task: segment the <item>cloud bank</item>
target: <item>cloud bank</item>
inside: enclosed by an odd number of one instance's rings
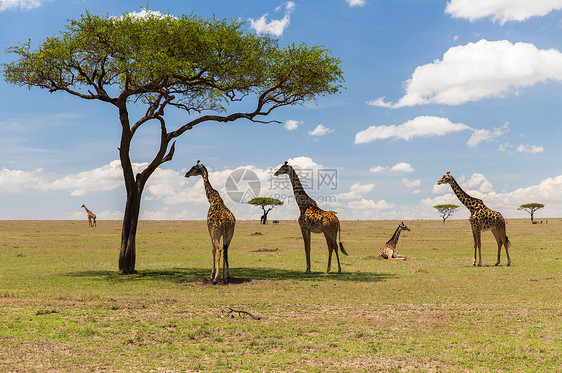
[[[450,15],[454,18],[463,18],[472,22],[484,18],[491,18],[495,21],[499,21],[502,25],[508,21],[524,21],[532,17],[539,16],[543,16],[554,10],[562,9],[562,0],[461,0],[452,0],[446,4],[445,13]]]
[[[477,42],[450,48],[443,56],[442,60],[437,60],[431,63],[417,67],[409,80],[405,82],[406,94],[395,103],[388,102],[382,97],[368,103],[375,106],[395,108],[432,104],[457,105],[490,97],[500,97],[510,93],[517,93],[518,89],[531,86],[541,82],[553,81],[562,82],[562,53],[554,49],[538,49],[533,44],[525,43],[512,43],[506,40],[498,41],[490,41],[483,39]]]
[[[0,0],[0,12],[7,10],[13,9],[30,10],[41,6],[44,1],[42,0]]]

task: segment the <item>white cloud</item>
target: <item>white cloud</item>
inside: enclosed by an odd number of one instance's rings
[[[386,139],[391,137],[408,140],[414,137],[441,136],[451,133],[458,132],[470,129],[470,127],[462,123],[454,123],[446,118],[431,116],[419,116],[400,125],[392,125],[372,126],[364,130],[357,133],[355,139],[355,144],[368,143],[378,139]]]
[[[405,83],[406,94],[394,104],[386,102],[382,98],[369,103],[373,105],[396,108],[426,104],[458,105],[488,97],[500,97],[512,92],[517,93],[517,89],[530,86],[540,82],[553,81],[562,81],[562,53],[555,49],[538,49],[532,44],[522,42],[513,44],[507,40],[499,41],[488,41],[483,39],[477,42],[450,48],[443,56],[443,60],[437,60],[431,63],[417,67],[409,80]]]
[[[502,25],[507,21],[524,21],[530,17],[539,16],[543,16],[554,10],[562,9],[562,0],[535,0],[531,1],[527,0],[451,0],[446,7],[445,12],[455,18],[463,18],[472,21],[484,18],[490,17],[495,21],[499,21]]]
[[[469,180],[464,183],[467,186],[465,187],[473,189],[476,188],[477,191],[481,193],[488,193],[493,191],[494,189],[492,184],[483,174],[479,173],[474,173]],[[465,180],[461,179],[461,183]]]
[[[350,188],[349,192],[343,193],[340,194],[335,197],[338,199],[355,199],[362,198],[363,194],[367,193],[373,190],[373,188],[377,185],[375,184],[362,184],[358,182],[350,186]]]
[[[284,128],[288,130],[295,130],[299,127],[297,126],[304,124],[302,123],[304,122],[295,120],[289,119],[291,120],[287,120],[284,125]]]
[[[290,1],[283,4],[285,7],[285,13],[283,18],[279,20],[274,20],[268,21],[268,14],[266,13],[256,20],[252,18],[249,19],[250,23],[250,27],[254,29],[257,34],[271,34],[277,36],[281,36],[289,25],[290,23],[290,16],[292,11],[295,7],[295,2]],[[276,11],[282,11],[282,6],[276,8]]]
[[[353,7],[357,6],[361,7],[365,5],[366,5],[366,0],[344,0],[350,5],[348,6]]]
[[[39,187],[44,176],[43,168],[32,171],[12,170],[4,168],[0,172],[0,192],[5,193],[20,193],[24,188],[29,189],[34,189]]]
[[[11,9],[14,9],[18,8],[22,10],[30,10],[41,6],[44,1],[42,0],[0,0],[0,12]]]
[[[520,144],[517,148],[517,152],[529,153],[534,154],[543,152],[544,150],[543,146],[530,145],[526,145]]]
[[[410,180],[406,178],[404,178],[403,177],[402,182],[406,187],[411,188],[418,187],[421,185],[421,181],[420,179]]]
[[[402,162],[398,163],[389,169],[392,171],[404,172],[409,173],[414,171],[414,168],[408,163],[407,163]]]
[[[380,166],[377,166],[370,168],[370,172],[375,173],[381,172],[387,169],[388,168]]]
[[[508,127],[508,122],[502,126],[494,128],[493,130],[481,129],[473,129],[473,133],[467,143],[468,147],[473,147],[477,145],[483,141],[489,142],[495,140],[504,134]]]
[[[308,134],[311,136],[316,136],[318,137],[323,136],[332,132],[332,130],[326,127],[321,124],[319,124],[314,130],[310,131],[308,131]]]
[[[509,153],[515,152],[535,154],[544,152],[544,147],[542,146],[533,145],[525,144],[520,144],[520,145],[516,147],[516,146],[509,143],[504,143],[499,145],[499,150],[503,152],[511,152]]]
[[[411,164],[403,162],[400,162],[391,167],[376,166],[371,168],[370,167],[370,172],[375,173],[381,172],[386,170],[398,172],[404,172],[409,173],[414,171],[414,169],[411,165]]]
[[[353,201],[348,203],[346,206],[354,210],[374,210],[389,209],[394,207],[394,205],[385,201],[386,200],[380,200],[376,202],[372,200],[362,199],[358,201]]]
[[[158,18],[167,18],[165,17],[178,18],[168,14],[164,14],[158,11],[154,11],[145,9],[140,10],[142,11],[136,12],[129,12],[125,14],[129,17],[137,20],[142,19],[146,19],[151,17]],[[114,19],[121,20],[125,17],[123,16],[118,16],[114,17],[109,17]]]
[[[394,103],[386,101],[386,97],[380,97],[380,98],[370,101],[367,102],[368,105],[374,106],[388,108],[392,108]]]
[[[115,189],[124,185],[120,161],[116,160],[104,166],[91,170],[85,171],[75,174],[71,174],[55,180],[49,183],[45,183],[42,187],[43,190],[66,190],[71,192],[71,196],[81,196],[90,192],[109,191]],[[146,167],[146,164],[134,164],[134,167],[138,169],[140,165]]]

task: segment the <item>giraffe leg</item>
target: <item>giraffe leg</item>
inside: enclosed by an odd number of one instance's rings
[[[224,263],[226,267],[226,279],[230,278],[229,268],[228,255],[228,250],[230,246],[230,243],[233,237],[234,233],[234,229],[235,225],[233,223],[226,231],[223,240],[224,259]]]
[[[324,233],[328,248],[329,252],[328,260],[328,264],[327,268],[326,273],[329,273],[331,268],[331,261],[333,252],[335,251],[337,261],[338,265],[338,273],[341,273],[341,267],[339,259],[338,249],[336,235],[331,232],[324,230]]]
[[[479,230],[478,235],[478,258],[479,256],[478,266],[480,267],[482,266],[481,249],[481,233]]]
[[[500,264],[501,252],[502,241],[500,236],[500,232],[498,230],[494,229],[493,228],[492,232],[496,240],[498,247],[497,257],[497,261],[494,266],[498,266]]]
[[[301,227],[301,230],[303,237],[305,247],[306,263],[306,268],[305,273],[311,273],[310,252],[311,234],[309,230],[305,228]]]
[[[220,255],[222,255],[222,250],[220,250],[219,242],[218,238],[212,238],[212,243],[213,249],[212,247],[213,264],[211,276],[210,280],[215,284],[219,274]],[[219,259],[218,261],[216,260]]]
[[[503,233],[501,236],[506,253],[506,254],[508,261],[507,266],[511,266],[511,262],[508,250],[510,243],[506,234],[505,228],[503,229]]]
[[[479,254],[480,252],[481,238],[481,233],[478,229],[473,227],[474,248],[474,253],[473,266],[476,266],[477,250]],[[481,266],[481,256],[479,261],[478,266]]]

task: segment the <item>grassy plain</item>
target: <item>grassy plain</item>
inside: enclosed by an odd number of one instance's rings
[[[232,284],[215,286],[206,281],[211,272],[210,242],[204,221],[141,221],[137,239],[137,274],[126,276],[116,273],[121,222],[100,220],[97,228],[89,228],[86,221],[0,221],[0,371],[145,372],[214,372],[222,371],[257,372],[424,372],[555,372],[561,368],[562,334],[562,297],[561,275],[562,220],[550,219],[548,224],[531,225],[528,220],[509,220],[512,267],[507,267],[504,251],[501,265],[495,268],[496,250],[492,233],[483,234],[483,268],[472,268],[472,238],[468,221],[406,221],[412,232],[402,232],[397,251],[409,257],[407,261],[377,260],[376,251],[390,238],[397,221],[342,221],[342,239],[350,257],[341,256],[343,274],[325,273],[328,252],[322,235],[312,236],[312,274],[304,274],[305,263],[303,245],[297,222],[290,221],[264,226],[252,221],[239,221],[230,251]],[[258,321],[244,314],[225,312],[228,306],[261,317]]]

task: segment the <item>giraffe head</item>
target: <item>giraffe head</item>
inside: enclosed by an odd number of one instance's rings
[[[410,229],[403,223],[405,222],[401,222],[398,226],[400,229],[401,230],[410,231]]]
[[[287,161],[285,161],[283,165],[275,172],[274,176],[277,176],[285,174],[289,174],[291,169],[291,166],[289,166]]]
[[[85,208],[85,207],[84,203],[81,207],[81,208]]]
[[[186,178],[188,178],[192,176],[201,176],[203,175],[204,165],[199,162],[201,161],[198,160],[196,165],[193,166],[185,175]]]
[[[450,172],[447,172],[437,183],[437,185],[448,184],[449,184],[454,180],[453,178],[451,174],[450,176]]]

